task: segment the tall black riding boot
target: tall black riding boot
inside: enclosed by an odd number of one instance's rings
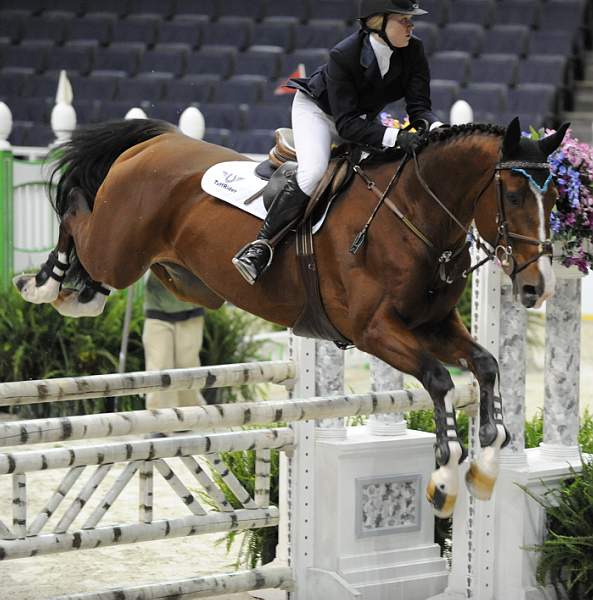
[[[301,214],[304,209],[309,198],[299,187],[296,180],[296,172],[285,183],[274,199],[272,203],[256,240],[244,247],[236,254],[232,261],[235,266],[241,274],[250,284],[254,284],[270,265],[273,257],[273,248],[269,242],[272,238]]]

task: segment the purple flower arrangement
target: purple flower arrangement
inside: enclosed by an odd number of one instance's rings
[[[562,248],[561,261],[565,267],[575,266],[586,275],[593,266],[593,147],[576,139],[569,128],[559,149],[548,158],[558,193],[558,200],[551,216],[552,241],[560,242]],[[538,132],[532,129],[528,135],[534,140],[554,132],[550,130]]]

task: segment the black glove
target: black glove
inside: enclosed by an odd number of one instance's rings
[[[418,148],[421,144],[421,139],[417,134],[410,131],[400,130],[397,137],[396,142],[396,146],[408,154],[410,154]]]

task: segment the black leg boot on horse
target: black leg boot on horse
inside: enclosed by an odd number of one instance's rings
[[[258,279],[269,267],[273,259],[274,247],[282,238],[287,231],[289,226],[299,217],[306,206],[309,196],[302,191],[297,183],[296,170],[292,165],[283,165],[274,175],[269,183],[273,197],[263,224],[255,240],[242,248],[235,256],[232,261],[235,266],[247,282],[253,285]],[[283,181],[281,187],[274,195],[273,180],[282,176]],[[266,200],[266,193],[268,187],[264,193],[264,203]]]

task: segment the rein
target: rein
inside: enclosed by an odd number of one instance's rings
[[[376,184],[359,165],[353,165],[354,172],[362,178],[368,189],[378,197],[379,201],[363,229],[356,237],[350,249],[351,254],[356,254],[366,240],[368,230],[383,202],[430,250],[438,251],[433,242],[413,223],[409,220],[388,196],[391,189],[398,181],[405,165],[409,159],[413,159],[416,176],[425,191],[466,235],[466,240],[458,249],[442,251],[438,258],[440,280],[450,285],[459,278],[465,279],[474,271],[487,262],[498,259],[503,267],[508,267],[512,264],[511,279],[542,256],[552,256],[552,248],[551,239],[541,240],[509,231],[503,196],[503,185],[500,172],[504,170],[510,170],[523,175],[527,169],[536,170],[549,170],[548,163],[522,161],[499,161],[495,166],[494,171],[476,198],[474,205],[475,207],[484,193],[494,179],[496,183],[497,197],[497,236],[492,250],[459,221],[430,188],[421,174],[416,152],[405,155],[385,190],[381,191]],[[454,262],[469,246],[471,242],[475,243],[476,247],[487,255],[481,260],[455,277],[446,274],[446,263]],[[541,247],[540,252],[519,266],[513,256],[512,239]],[[543,191],[547,188],[550,178],[549,176]]]

